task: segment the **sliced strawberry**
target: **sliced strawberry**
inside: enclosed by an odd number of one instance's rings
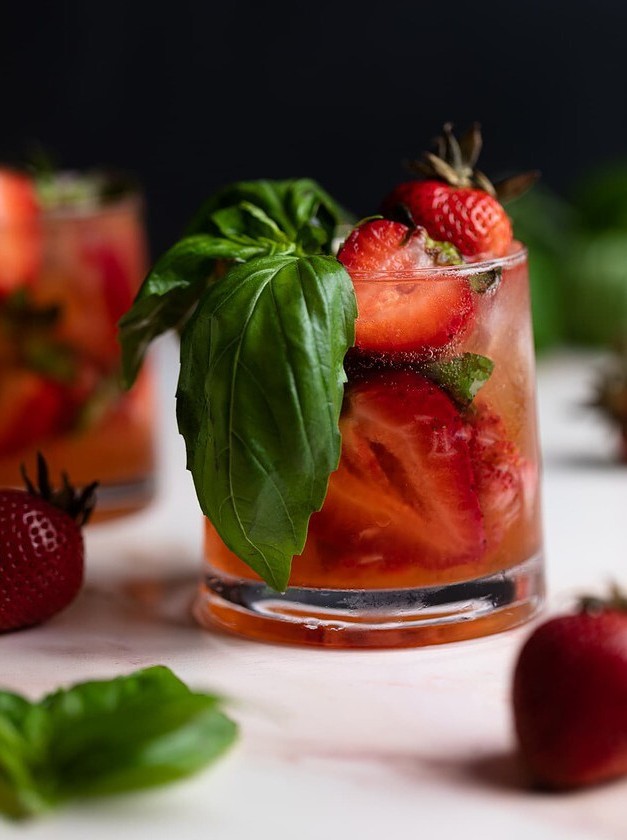
[[[30,372],[4,372],[0,376],[0,456],[9,455],[52,436],[63,429],[66,424],[66,390],[62,385]]]
[[[0,169],[0,295],[2,296],[20,286],[25,285],[33,281],[40,266],[42,245],[41,238],[39,207],[34,184],[31,179],[24,175],[7,169]]]
[[[476,482],[476,486],[489,543],[494,546],[500,542],[504,534],[523,513],[527,502],[535,492],[536,472],[522,455],[514,442],[509,438],[502,419],[485,407],[480,407],[477,413],[468,424],[470,450]]]
[[[442,391],[419,374],[410,371],[374,373],[370,378],[349,387],[345,412],[341,420],[342,454],[339,469],[331,476],[328,493],[322,510],[311,518],[310,534],[331,551],[324,552],[336,562],[370,570],[414,566],[430,570],[447,568],[476,561],[485,547],[482,517],[476,492],[464,422],[456,407]]]
[[[104,333],[101,348],[103,356],[113,366],[117,365],[120,352],[118,337],[118,322],[121,317],[131,306],[134,296],[132,280],[121,254],[107,243],[89,245],[83,252],[84,261],[94,275],[99,300],[103,302],[103,318],[102,325]]]
[[[86,260],[98,269],[103,296],[112,326],[117,328],[117,323],[123,314],[130,308],[134,296],[128,272],[119,254],[116,250],[105,245],[90,247],[86,252]]]
[[[352,276],[357,299],[359,316],[356,327],[356,345],[365,350],[380,352],[414,352],[429,354],[447,346],[467,330],[475,307],[472,292],[464,278],[441,276],[412,278],[412,272],[437,265],[447,258],[447,251],[429,240],[423,228],[412,229],[401,223],[388,220],[375,220],[363,224],[352,232],[337,256]]]

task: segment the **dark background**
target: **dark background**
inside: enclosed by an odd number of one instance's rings
[[[162,5],[110,0],[106,4],[80,0],[68,3],[7,3],[0,26],[1,159],[25,159],[34,142],[39,142],[65,167],[110,164],[139,173],[149,199],[149,227],[156,250],[170,243],[201,199],[220,184],[242,178],[305,175],[319,179],[339,200],[361,215],[375,211],[379,198],[402,176],[400,161],[421,151],[447,118],[462,128],[476,118],[483,123],[486,144],[481,167],[496,176],[512,169],[541,168],[547,184],[566,192],[574,176],[595,162],[627,153],[626,62],[627,4],[602,0],[592,3],[561,0],[406,2],[276,4],[179,2]]]

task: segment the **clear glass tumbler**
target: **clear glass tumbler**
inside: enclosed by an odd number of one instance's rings
[[[312,516],[304,552],[294,559],[289,588],[283,595],[272,590],[226,548],[209,522],[206,527],[206,569],[195,612],[201,623],[267,641],[342,647],[401,647],[440,643],[486,635],[512,627],[530,618],[540,607],[544,589],[534,366],[526,250],[517,244],[505,258],[450,267],[425,268],[405,273],[352,274],[359,309],[357,343],[344,361],[348,377],[341,420],[342,452],[339,469],[332,474],[323,508]],[[431,336],[423,351],[401,350],[407,330]],[[359,336],[367,337],[368,352],[359,347]]]
[[[134,188],[125,189],[105,178],[97,195],[81,196],[82,176],[58,175],[56,189],[77,194],[44,210],[27,226],[0,227],[0,276],[6,285],[0,292],[0,486],[21,485],[20,466],[23,462],[32,473],[37,450],[44,454],[55,477],[63,469],[78,486],[98,479],[100,487],[96,520],[134,511],[144,506],[152,497],[155,461],[153,426],[152,373],[148,364],[132,391],[124,393],[118,385],[120,353],[117,337],[117,320],[129,308],[148,267],[142,198]]]

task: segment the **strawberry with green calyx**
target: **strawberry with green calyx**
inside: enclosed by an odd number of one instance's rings
[[[607,370],[603,373],[598,382],[595,395],[590,405],[601,410],[609,420],[619,431],[621,443],[621,459],[627,462],[627,340],[623,345],[616,354]]]
[[[578,613],[553,618],[535,630],[524,646],[515,669],[513,695],[515,725],[522,757],[535,782],[549,789],[569,789],[607,781],[627,774],[627,598],[614,586],[608,599],[583,598]]]
[[[475,166],[482,146],[482,137],[477,123],[457,141],[453,133],[451,123],[446,123],[441,136],[436,139],[436,153],[426,152],[421,160],[410,164],[410,168],[422,179],[399,184],[384,200],[381,211],[388,217],[399,218],[399,207],[407,208],[416,224],[424,226],[431,237],[452,243],[466,258],[490,258],[503,256],[508,252],[513,240],[512,225],[501,203],[523,194],[538,177],[538,173],[530,172],[515,176],[495,185]]]
[[[82,586],[84,563],[84,548],[81,529],[88,521],[95,505],[97,481],[78,491],[70,484],[67,475],[63,474],[61,487],[55,490],[50,483],[47,466],[43,456],[39,453],[37,461],[38,481],[36,486],[22,469],[26,490],[6,489],[0,491],[0,631],[15,630],[42,623],[69,605],[74,599]]]

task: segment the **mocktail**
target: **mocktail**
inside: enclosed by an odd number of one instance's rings
[[[76,484],[100,481],[98,513],[101,517],[138,509],[151,498],[154,466],[152,384],[151,370],[146,367],[133,390],[125,394],[118,383],[120,358],[117,321],[130,306],[146,271],[147,259],[141,199],[138,193],[105,176],[54,175],[36,189],[31,179],[6,171],[0,174],[0,190],[5,196],[4,216],[0,216],[0,484],[20,484],[19,468],[22,463],[32,469],[37,450],[44,454],[53,473],[66,469]]]

